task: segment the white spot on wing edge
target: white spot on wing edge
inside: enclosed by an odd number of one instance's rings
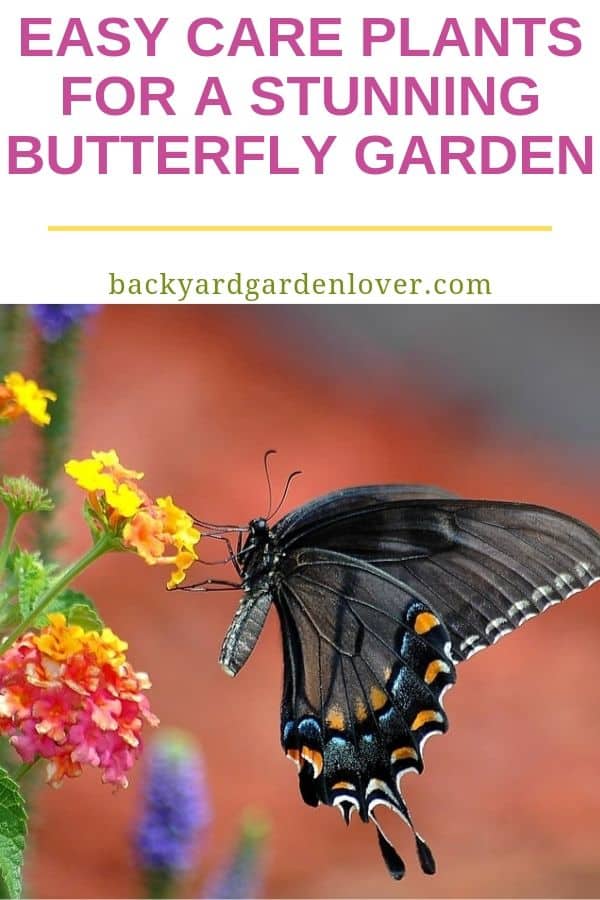
[[[403,769],[397,773],[396,778],[396,786],[399,793],[401,793],[401,781],[404,776],[409,772],[415,772],[419,773],[419,770],[414,766],[410,766]]]
[[[492,632],[501,630],[501,625],[508,624],[508,620],[504,617],[498,617],[493,620],[486,626],[485,630],[486,636],[492,636]]]
[[[464,639],[459,646],[459,650],[462,654],[469,650],[471,651],[466,655],[469,656],[488,645],[482,643],[482,636],[479,634],[473,634]],[[474,646],[478,644],[482,646]]]
[[[446,693],[454,686],[453,681],[443,686],[439,694],[438,701],[443,710],[443,700]]]
[[[380,791],[390,798],[395,802],[395,798],[387,783],[377,778],[371,778],[367,786],[365,794],[366,797],[375,791]]]
[[[554,579],[554,583],[555,587],[559,590],[563,586],[571,589],[572,582],[575,580],[575,576],[568,572],[562,572],[557,575]]]
[[[587,576],[591,579],[590,584],[591,584],[598,580],[598,579],[593,576],[591,568],[587,563],[581,561],[576,564],[575,569],[575,573],[578,577],[583,579]]]
[[[480,645],[474,647],[471,651],[466,654],[466,659],[468,659],[487,648],[488,645],[484,644],[480,644]]]
[[[512,627],[503,631],[495,637],[493,643],[530,619],[535,617],[549,608],[562,602],[561,597],[549,599],[548,594],[554,594],[553,588],[549,585],[541,585],[533,591],[532,597],[540,600],[542,596],[548,601],[543,609],[523,615]],[[584,576],[590,579],[583,587],[572,588],[563,600],[568,600],[572,596],[585,590],[600,581],[600,576],[593,576],[591,566],[585,562],[581,561],[576,564],[574,570],[577,576],[583,580]],[[465,652],[471,645],[475,644],[472,650],[466,653],[465,659],[468,659],[487,646],[484,644],[476,645],[481,639],[480,635],[470,635],[460,645],[460,652]],[[524,599],[515,602],[506,613],[510,617],[534,605],[530,600]],[[555,582],[559,580],[569,586],[574,577],[568,573],[561,573],[555,578]],[[486,627],[486,633],[491,624]],[[456,665],[461,660],[455,660]]]
[[[433,736],[446,733],[440,728],[431,728],[431,730],[420,739],[418,746],[418,752],[423,762],[423,749],[427,741]],[[415,772],[419,773],[419,769],[412,765],[404,768],[396,774],[396,784],[398,792],[401,793],[400,785],[402,777],[409,772]],[[444,696],[454,686],[454,682],[445,685],[441,690],[438,698],[438,702],[441,708],[445,713],[444,706]],[[431,725],[434,723],[428,723]]]
[[[509,619],[517,613],[520,613],[527,608],[531,607],[532,603],[529,599],[522,599],[524,600],[519,600],[509,607],[507,614]],[[536,589],[538,591],[542,589],[541,587]]]
[[[350,803],[349,821],[351,821],[352,815],[355,810],[359,811],[359,804],[357,798],[354,796],[346,794],[342,794],[335,798],[332,803],[333,806],[338,808],[345,822],[345,816],[343,807],[342,805],[344,801]]]
[[[456,665],[458,661],[454,655],[453,652],[452,644],[450,640],[445,642],[443,650],[443,654],[453,666],[457,666]]]
[[[533,591],[532,595],[532,599],[534,603],[538,602],[543,600],[547,602],[556,602],[553,589],[548,585],[543,585],[538,587]]]

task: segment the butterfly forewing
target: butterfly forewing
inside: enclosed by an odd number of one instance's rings
[[[406,499],[396,486],[378,486],[337,492],[338,519],[333,514],[330,498],[324,498],[325,513],[321,522],[313,504],[307,505],[306,521],[301,515],[290,529],[285,519],[280,523],[288,547],[316,546],[341,552],[367,562],[401,580],[437,610],[449,632],[456,662],[490,644],[542,610],[591,585],[600,577],[600,537],[593,529],[573,518],[545,508],[522,504],[440,498]]]
[[[430,499],[448,499],[454,496],[438,487],[415,485],[375,485],[341,489],[309,502],[289,513],[274,526],[274,530],[282,544],[291,549],[297,546],[316,546],[343,551],[345,537],[348,542],[345,546],[351,551],[349,555],[354,555],[355,544],[350,542],[360,536],[371,547],[374,540],[379,540],[382,533],[386,533],[389,539],[393,538],[393,522],[389,516],[389,510],[409,502]]]

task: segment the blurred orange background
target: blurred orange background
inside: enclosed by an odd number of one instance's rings
[[[598,312],[574,308],[372,308],[166,307],[105,307],[85,329],[72,456],[115,447],[125,464],[144,471],[149,492],[167,495],[203,519],[243,523],[265,512],[268,498],[261,457],[270,446],[279,450],[273,464],[275,495],[292,469],[303,469],[281,512],[339,486],[375,482],[435,483],[465,496],[523,500],[555,507],[600,527]],[[300,799],[295,770],[280,751],[278,723],[282,666],[278,626],[273,612],[253,656],[235,681],[224,676],[217,663],[221,641],[237,605],[237,594],[165,593],[163,573],[124,553],[107,557],[79,579],[109,625],[129,643],[133,667],[151,673],[151,704],[164,725],[188,729],[202,747],[215,820],[198,870],[182,888],[197,897],[203,875],[226,857],[244,808],[263,810],[272,825],[267,857],[266,895],[270,897],[588,897],[600,895],[600,585],[571,599],[460,667],[458,683],[446,700],[451,732],[426,745],[426,772],[402,782],[416,825],[435,851],[439,874],[432,879],[421,874],[409,834],[400,821],[391,830],[409,869],[405,881],[394,884],[381,861],[373,829],[355,821],[347,830],[336,810],[307,808]],[[39,794],[27,875],[30,894],[41,897],[132,897],[141,894],[129,843],[144,772],[139,766],[128,790],[113,794],[92,770],[55,792],[45,788]],[[89,539],[80,514],[81,493],[66,483],[67,499],[61,522],[70,539],[60,552],[65,560],[84,550]],[[23,424],[4,449],[8,472],[15,475],[33,461],[35,430]],[[207,575],[198,565],[195,581]]]

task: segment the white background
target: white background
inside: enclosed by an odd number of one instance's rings
[[[2,247],[0,299],[5,302],[123,302],[107,295],[107,272],[150,277],[161,271],[184,277],[224,275],[240,270],[247,276],[294,274],[307,270],[317,277],[353,271],[370,276],[487,276],[494,285],[493,301],[592,302],[599,300],[596,217],[600,202],[599,176],[483,176],[365,175],[356,171],[353,157],[356,140],[367,134],[386,134],[394,141],[398,155],[411,134],[424,134],[432,140],[439,134],[570,135],[578,142],[588,133],[600,144],[595,93],[600,82],[600,9],[588,0],[482,4],[468,0],[393,3],[381,0],[352,9],[348,3],[308,1],[295,5],[257,0],[251,5],[231,0],[224,15],[223,4],[166,4],[159,1],[79,4],[71,0],[25,0],[1,5],[0,46],[2,65],[0,172]],[[268,176],[258,163],[254,173],[241,176],[60,175],[7,176],[7,134],[74,134],[282,134],[288,163],[306,165],[311,161],[298,135],[340,135],[324,176]],[[295,75],[354,74],[532,76],[538,83],[542,106],[536,116],[459,117],[331,117],[324,114],[301,120],[293,114],[259,118],[248,111],[252,79],[262,75]],[[438,59],[402,59],[395,43],[371,59],[360,59],[360,20],[362,16],[412,17],[418,43],[432,45],[446,16],[456,16],[469,32],[469,23],[477,14],[493,21],[502,16],[576,17],[582,24],[583,52],[572,58],[551,56],[542,40],[535,58],[525,58],[518,46],[512,58],[462,58],[452,51]],[[248,50],[233,58],[198,59],[186,48],[186,28],[195,17],[211,15],[229,24],[250,14],[259,25],[271,16],[342,17],[343,59],[257,58]],[[91,224],[348,223],[363,224],[552,224],[552,234],[48,234],[48,224]],[[77,50],[60,59],[19,57],[19,18],[52,16],[53,47],[57,47],[67,17],[81,16],[93,44],[100,42],[93,24],[103,17],[143,16],[148,23],[168,15],[170,22],[159,39],[157,58],[146,59],[142,38],[125,58],[85,57]],[[127,76],[133,80],[141,74],[166,76],[176,80],[176,117],[105,117],[91,104],[80,104],[74,117],[60,117],[62,75]],[[220,75],[235,112],[227,119],[216,111],[195,119],[192,111],[206,76]],[[297,298],[295,302],[324,302],[315,298]]]

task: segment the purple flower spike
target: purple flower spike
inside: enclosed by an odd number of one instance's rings
[[[146,873],[159,872],[171,878],[192,868],[197,862],[202,843],[202,835],[211,819],[202,766],[197,752],[189,739],[178,732],[166,732],[154,745],[150,751],[142,813],[133,838],[138,864]]]
[[[264,845],[270,828],[262,818],[248,815],[242,821],[237,845],[227,864],[214,876],[210,879],[203,892],[203,897],[213,900],[249,900],[263,896],[264,888]]]
[[[30,309],[31,316],[38,326],[44,339],[49,342],[54,342],[61,338],[72,326],[80,323],[92,314],[96,313],[101,306],[97,304],[31,304]]]

